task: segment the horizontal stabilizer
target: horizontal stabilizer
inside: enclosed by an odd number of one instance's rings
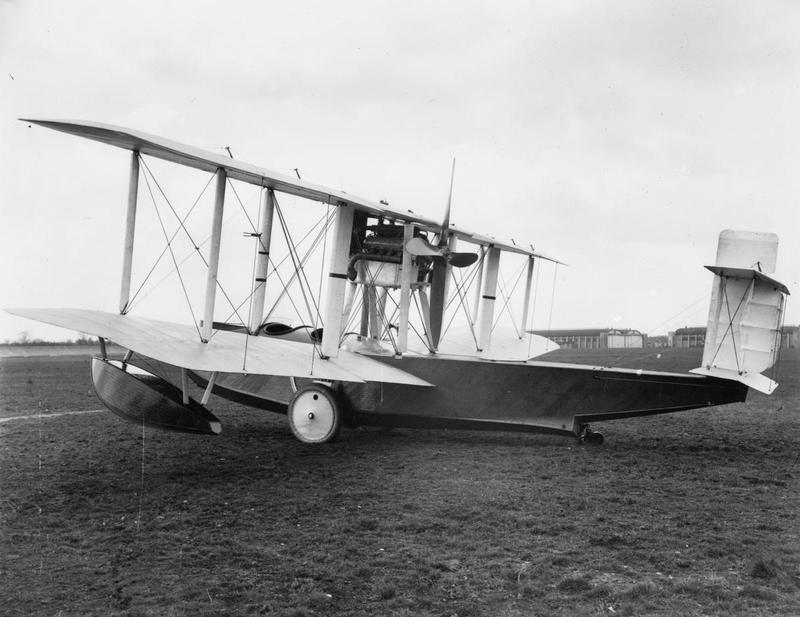
[[[736,268],[721,266],[705,266],[705,268],[719,276],[729,278],[745,280],[756,279],[768,285],[772,286],[777,290],[785,294],[790,295],[788,288],[784,284],[769,276],[757,270],[748,268]]]
[[[432,386],[428,382],[406,372],[359,354],[341,350],[336,358],[323,359],[318,356],[318,348],[310,344],[270,337],[258,337],[226,331],[216,331],[208,343],[201,342],[195,327],[134,316],[83,309],[5,309],[11,314],[95,336],[106,338],[130,350],[163,362],[195,371],[271,375],[351,382],[381,382],[423,386]]]
[[[753,389],[768,395],[772,393],[777,387],[778,383],[758,373],[746,373],[740,374],[735,371],[727,369],[701,367],[690,370],[691,373],[726,379],[742,383]]]

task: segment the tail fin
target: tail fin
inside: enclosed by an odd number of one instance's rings
[[[702,366],[690,372],[735,380],[766,394],[771,394],[779,384],[760,374],[775,364],[781,343],[781,332],[785,299],[789,292],[786,286],[769,276],[776,268],[778,240],[776,234],[726,230],[719,235],[716,265],[705,267],[715,274],[708,320]]]

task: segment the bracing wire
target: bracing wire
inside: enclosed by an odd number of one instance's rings
[[[457,297],[467,319],[471,334],[477,349],[478,343],[471,312],[466,302],[466,295],[475,281],[482,265],[485,256],[485,252],[471,269],[470,268],[466,276],[462,278],[461,283],[457,280],[453,271],[451,271],[452,280],[456,283],[456,295],[451,295],[445,306],[445,310],[449,309],[450,305]],[[457,315],[457,311],[452,313],[449,320],[442,333],[442,338],[445,337]]]
[[[230,178],[227,178],[227,184],[231,189],[238,202],[241,209],[248,221],[252,230],[257,233],[257,229],[256,225],[250,217],[245,207],[243,202],[238,193],[233,183]],[[260,205],[259,208],[260,211]]]
[[[297,248],[292,238],[291,233],[286,222],[281,208],[276,199],[275,204],[275,208],[288,248],[291,259],[299,280],[301,281],[300,288],[308,313],[309,321],[315,322],[315,309],[318,315],[319,310],[312,293],[310,285],[306,276],[304,267],[297,254]],[[313,311],[310,304],[314,304],[314,309]],[[311,297],[311,303],[309,303],[309,294]],[[305,290],[308,289],[308,294]],[[303,284],[304,280],[305,286]]]
[[[317,247],[323,236],[326,232],[329,221],[327,211],[294,247],[298,249],[300,245],[318,226],[322,225],[316,236],[312,241],[307,251],[300,261],[300,268],[296,265],[295,260],[291,252],[291,247],[288,254],[276,265],[271,259],[270,262],[273,267],[273,272],[278,278],[282,287],[282,291],[271,307],[266,313],[263,323],[270,317],[281,301],[283,297],[288,295],[289,300],[299,319],[303,321],[301,313],[288,291],[290,286],[298,279],[300,283],[301,291],[304,291],[302,278],[300,280],[300,273],[303,268]],[[291,257],[293,268],[293,273],[287,284],[279,272],[278,267]],[[313,313],[306,304],[309,311],[309,319],[313,321]],[[278,206],[276,201],[276,212]]]
[[[465,314],[471,335],[477,349],[479,344],[477,338],[471,312],[466,301],[466,295],[476,278],[483,259],[483,254],[480,260],[470,269],[466,276],[462,276],[460,284],[452,271],[451,274],[456,285],[456,296],[452,296],[452,298],[458,297],[461,307]],[[451,316],[446,326],[443,330],[442,338],[445,337],[457,315],[457,310]],[[450,302],[446,303],[449,307]]]
[[[422,325],[422,334],[414,327],[411,325],[411,321],[409,321],[409,325],[429,352],[429,353],[433,353],[433,347],[429,344],[428,335],[429,334],[425,328],[425,320],[422,308],[419,304],[418,296],[414,295],[413,297],[418,316]]]
[[[325,261],[325,257],[327,254],[327,240],[330,217],[328,215],[330,211],[330,204],[328,204],[326,212],[326,224],[324,229],[322,253],[323,257],[320,261],[320,270],[318,296],[320,303],[322,296],[322,286],[324,277]],[[317,307],[316,317],[313,322],[316,331],[319,327],[319,323],[321,320],[318,308]],[[318,347],[316,340],[313,340],[313,348],[322,356],[321,346]],[[312,353],[311,362],[311,371],[313,375],[315,358],[317,354]],[[330,332],[327,336],[335,336],[337,340],[337,349],[339,345],[338,337],[340,332]],[[326,327],[323,321],[322,326]],[[338,215],[342,215],[339,211]]]
[[[558,263],[555,263],[553,278],[553,282],[549,315],[548,322],[548,330],[550,330],[552,325],[552,319],[554,304],[556,286],[557,276]]]
[[[344,331],[346,333],[351,333],[355,325],[354,323],[356,316],[360,316],[363,305],[363,290],[357,301],[355,297],[357,293],[359,284],[354,281],[350,281],[349,284],[356,287],[352,289],[353,299],[346,321]]]
[[[132,296],[125,310],[125,314],[131,309],[139,294],[142,290],[168,250],[166,246],[156,259],[152,266],[135,292]],[[202,198],[215,176],[210,175],[208,181],[181,221],[186,221]],[[170,237],[170,242],[174,241],[180,230],[180,227],[174,231]],[[181,265],[193,254],[191,253],[180,262]],[[153,286],[153,288],[157,287],[166,277],[165,277]],[[208,241],[208,237],[201,245]],[[141,155],[138,155],[141,162]]]
[[[186,227],[180,216],[177,213],[171,202],[160,185],[157,180],[143,160],[144,165],[148,172],[151,176],[156,186],[175,217],[179,222],[180,226],[184,231],[187,237],[206,267],[209,265],[206,259],[200,250],[200,246],[196,242]],[[228,294],[217,278],[216,285],[220,290],[228,303],[232,308],[236,308]],[[241,316],[237,313],[237,318],[242,321]]]
[[[477,274],[479,270],[479,266],[483,260],[483,255],[473,266],[473,267],[469,269],[466,284],[467,289],[471,286],[473,281],[477,278]],[[456,295],[450,294],[450,295],[445,304],[445,310],[448,310],[456,299]],[[451,276],[457,285],[458,283],[454,274],[453,269],[451,269]],[[462,288],[465,286],[462,283]]]
[[[276,263],[268,255],[269,264],[272,268],[272,274],[278,277],[282,290],[277,299],[265,314],[261,322],[261,326],[270,318],[280,302],[287,293],[289,288],[293,283],[298,274],[295,269],[287,284],[280,273],[279,268],[291,257],[287,254],[285,257]],[[325,218],[324,214],[307,232],[298,243],[298,248],[322,222]],[[302,263],[305,264],[319,241],[319,233],[316,238],[312,240],[311,244],[303,258]],[[290,296],[289,297],[290,302],[300,320],[303,320],[299,310]]]
[[[671,322],[687,311],[693,310],[702,303],[707,303],[709,299],[709,294],[707,293],[701,297],[691,302],[679,311],[660,323],[654,327],[644,331],[649,334],[658,331],[665,325]]]
[[[147,172],[144,176],[154,204],[155,200],[152,189],[147,179],[148,174],[158,189],[164,200],[179,223],[179,229],[183,229],[195,251],[200,257],[206,267],[208,267],[208,263],[200,250],[200,247],[189,232],[185,225],[185,220],[180,217],[144,159],[141,159],[143,165]],[[235,309],[235,306],[221,283],[217,279],[216,284],[231,307]],[[159,221],[164,232],[167,243],[171,246],[171,241],[169,238],[159,212]],[[178,264],[171,247],[170,249],[176,269],[178,269]],[[242,320],[237,311],[237,317]]]
[[[277,306],[284,296],[288,297],[290,303],[299,319],[303,320],[301,313],[288,291],[288,289],[295,279],[296,271],[290,279],[288,283],[284,283],[283,279],[273,262],[270,259],[270,263],[273,267],[272,274],[277,277],[282,286],[281,294],[265,317],[260,321],[260,327],[266,323],[272,312]],[[255,291],[254,289],[238,306],[234,308],[234,312],[228,315],[226,321],[229,321],[236,314],[236,310],[241,309],[248,300],[250,300]],[[301,263],[304,267],[313,251],[319,243],[319,238],[313,243],[301,261]]]
[[[370,287],[376,303],[376,311],[380,320],[380,331],[378,339],[383,341],[383,334],[385,331],[389,340],[396,355],[400,352],[396,340],[391,331],[391,322],[392,318],[399,308],[399,304],[391,295],[385,287],[384,290],[386,291],[382,304],[377,295],[377,288],[375,282],[382,271],[387,265],[381,262],[373,275],[367,268],[366,273],[370,280],[364,285]],[[387,299],[392,301],[395,307],[391,316],[386,316],[386,305]]]
[[[734,320],[749,293],[751,288],[755,283],[755,279],[752,280],[743,293],[733,314],[731,316],[731,310],[727,288],[727,278],[723,278],[723,291],[727,314],[729,323],[710,362],[712,364],[721,349],[723,343],[729,332],[730,332],[733,349],[737,367],[737,371],[741,373],[741,368],[738,355],[735,336],[733,330],[733,326]]]
[[[169,252],[172,258],[176,273],[179,279],[192,319],[194,325],[199,337],[202,341],[202,334],[198,325],[197,321],[185,283],[182,276],[170,241],[160,212],[157,206],[155,198],[147,174],[143,175],[149,193],[160,225],[166,241]]]
[[[504,288],[506,285],[501,274],[498,281],[498,288],[504,300],[504,303],[495,320],[492,326],[492,331],[496,328],[504,312],[508,312],[509,317],[516,332],[518,337],[521,336],[509,307],[510,301],[518,285],[527,264],[523,263],[517,275],[510,292],[506,292]]]
[[[531,302],[531,310],[529,330],[530,333],[528,341],[528,356],[530,358],[533,341],[534,319],[536,308],[536,302],[538,297],[539,285],[539,277],[541,269],[541,260],[537,260],[535,266],[536,270],[533,294],[533,298]]]
[[[783,335],[785,323],[786,309],[787,300],[785,296],[781,303],[781,309],[780,322],[775,334],[775,338],[773,346],[775,349],[773,360],[773,364],[771,368],[770,375],[774,382],[776,381],[778,366],[780,362],[781,351],[783,347]]]

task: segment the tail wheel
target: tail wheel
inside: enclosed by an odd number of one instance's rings
[[[602,445],[604,441],[604,437],[602,433],[593,431],[587,436],[586,440],[589,444],[594,445]]]
[[[289,403],[287,415],[290,427],[294,435],[302,442],[312,444],[325,443],[335,439],[340,429],[342,421],[342,410],[333,391],[325,385],[314,383],[297,390]]]
[[[580,443],[595,445],[602,445],[604,438],[602,433],[591,430],[588,424],[586,425],[582,425],[579,436]]]

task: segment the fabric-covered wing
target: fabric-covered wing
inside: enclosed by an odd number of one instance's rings
[[[392,220],[412,223],[437,234],[441,229],[441,222],[415,214],[409,210],[404,211],[373,201],[275,172],[219,154],[132,129],[88,121],[33,119],[20,119],[25,121],[52,129],[165,160],[193,168],[211,172],[223,168],[229,178],[264,187],[295,196],[334,205],[347,205],[373,216],[382,216]],[[451,225],[449,229],[458,239],[475,244],[495,247],[505,251],[556,261],[552,258],[517,245],[467,230],[463,230]]]
[[[265,337],[258,337],[218,330],[208,343],[200,342],[196,330],[189,326],[129,315],[120,315],[96,310],[66,309],[6,309],[9,313],[61,327],[109,339],[126,348],[158,360],[195,371],[256,374],[301,377],[325,380],[356,382],[371,381],[426,386],[431,384],[415,376],[362,355],[342,350],[336,359],[321,359],[311,344]]]

